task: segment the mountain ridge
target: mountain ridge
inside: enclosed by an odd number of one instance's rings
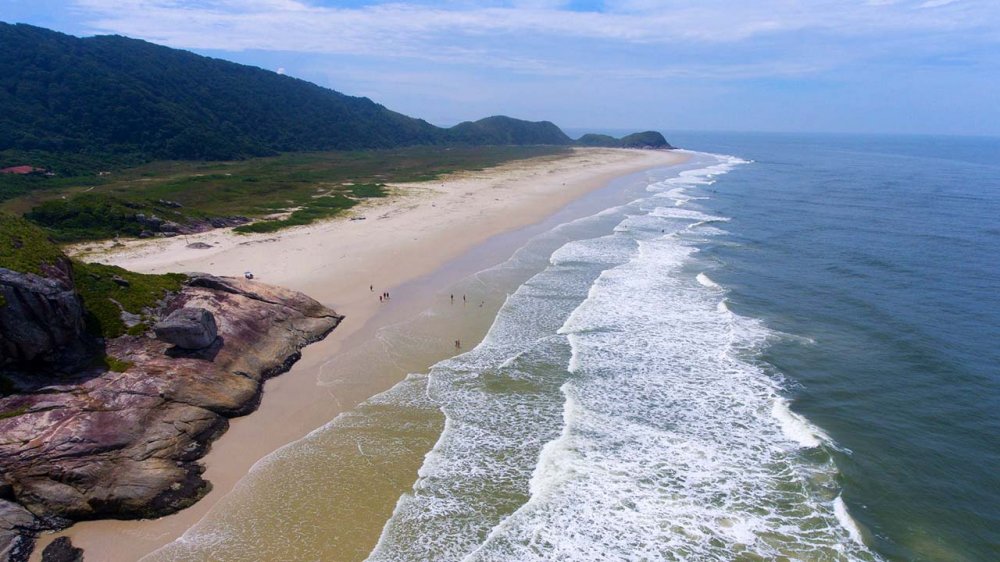
[[[115,35],[81,38],[34,26],[0,22],[0,123],[0,168],[52,160],[51,155],[70,154],[83,155],[82,161],[116,159],[133,162],[163,159],[200,160],[231,160],[283,152],[381,149],[420,145],[513,145],[536,144],[571,145],[575,142],[550,121],[531,122],[498,115],[445,128],[391,110],[367,98],[352,96],[279,73]],[[663,138],[649,146],[670,148]]]

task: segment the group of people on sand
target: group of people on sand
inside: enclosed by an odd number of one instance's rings
[[[379,302],[382,303],[386,302],[390,299],[390,295],[388,291],[383,291],[379,296]],[[460,338],[453,341],[455,349],[459,349],[462,347]],[[462,300],[463,304],[467,304],[467,296],[462,294]],[[454,304],[455,300],[455,295],[451,293],[450,298],[451,303]],[[374,292],[374,285],[370,285],[369,288],[370,292]],[[478,306],[483,307],[484,301]]]
[[[391,299],[388,291],[383,291],[379,296],[379,302],[386,302]],[[374,288],[373,285],[370,285],[370,292],[374,292]]]

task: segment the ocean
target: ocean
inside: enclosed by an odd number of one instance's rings
[[[688,163],[620,179],[602,194],[603,209],[539,229],[505,262],[478,272],[445,292],[471,296],[468,305],[497,311],[480,344],[407,379],[263,461],[217,511],[151,559],[478,560],[1000,560],[1000,140],[975,138],[678,133],[669,140],[692,151]],[[413,322],[381,333],[370,364],[425,346],[419,326],[444,320],[455,305],[444,301]]]

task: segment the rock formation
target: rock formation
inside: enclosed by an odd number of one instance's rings
[[[185,307],[175,311],[154,326],[154,332],[160,340],[174,345],[181,349],[194,350],[202,349],[210,346],[217,339],[217,327],[214,317],[211,312],[203,308]]]
[[[15,363],[23,363],[39,361],[54,362],[60,354],[77,345],[84,331],[83,307],[72,286],[58,279],[0,268],[0,327],[0,366]]]
[[[27,560],[33,548],[34,537],[41,527],[34,515],[15,503],[0,499],[0,561],[18,561]]]
[[[49,544],[42,552],[42,562],[83,562],[83,550],[73,546],[71,540],[67,537],[59,537]]]
[[[6,370],[2,381],[7,387],[0,399],[0,487],[0,503],[0,552],[15,560],[39,526],[52,528],[83,519],[156,517],[182,509],[198,500],[210,487],[197,460],[205,454],[211,442],[227,429],[229,417],[247,414],[258,406],[264,380],[288,369],[300,356],[300,348],[325,336],[342,320],[336,313],[302,294],[241,279],[192,274],[180,292],[167,299],[158,313],[159,318],[194,318],[200,338],[175,348],[176,338],[163,341],[148,334],[123,336],[105,341],[106,366],[94,366],[61,376],[41,376],[36,372]],[[5,299],[9,287],[30,287],[29,294],[63,317],[58,333],[37,337],[38,342],[70,339],[82,320],[71,298],[51,282],[7,275],[3,278]],[[44,352],[30,341],[9,346],[23,357]],[[13,332],[3,331],[5,354]]]

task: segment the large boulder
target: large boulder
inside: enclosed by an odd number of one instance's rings
[[[0,366],[41,361],[52,362],[81,345],[85,327],[83,306],[73,287],[62,280],[0,268]]]
[[[176,310],[163,320],[154,326],[154,331],[158,339],[183,349],[196,350],[208,347],[215,341],[218,335],[218,329],[213,313],[203,308],[187,307]]]

